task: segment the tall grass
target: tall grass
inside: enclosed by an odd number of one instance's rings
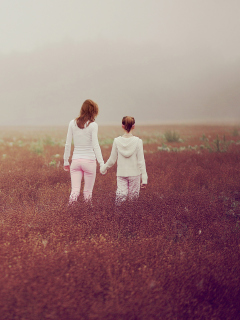
[[[93,194],[93,208],[86,205],[81,197],[74,207],[68,208],[67,204],[70,191],[70,175],[62,170],[62,161],[63,147],[55,143],[44,145],[44,152],[41,157],[29,149],[29,144],[23,147],[3,145],[2,152],[8,156],[0,161],[1,171],[0,190],[0,319],[172,319],[238,319],[239,315],[240,275],[239,254],[240,236],[239,220],[240,214],[240,152],[239,145],[232,145],[226,153],[214,152],[210,153],[204,150],[200,153],[187,151],[180,153],[164,153],[156,152],[156,146],[146,145],[153,153],[145,153],[149,183],[146,190],[141,190],[138,202],[123,204],[119,209],[115,208],[114,201],[116,186],[116,174],[114,169],[108,171],[107,175],[101,176],[98,171]],[[105,161],[112,150],[103,148],[103,154]],[[49,165],[50,161],[55,161],[56,165]],[[57,166],[59,160],[61,165]]]
[[[165,138],[167,142],[179,142],[180,138],[180,136],[177,132],[169,130],[165,132],[164,135]]]

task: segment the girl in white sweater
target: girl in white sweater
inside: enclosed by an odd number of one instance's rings
[[[85,201],[91,200],[92,196],[92,191],[94,186],[96,175],[96,158],[101,168],[104,163],[102,156],[101,150],[99,145],[97,133],[98,133],[98,126],[95,120],[99,110],[97,104],[91,100],[87,99],[83,104],[80,111],[80,116],[74,120],[71,120],[69,124],[64,155],[64,171],[70,171],[71,177],[71,193],[69,201],[70,204],[77,200],[80,193],[80,190],[82,177],[84,177],[84,188],[83,193]],[[74,148],[71,166],[69,164],[69,157],[70,157],[72,138],[74,142]]]
[[[128,116],[122,118],[122,127],[124,131],[124,134],[114,139],[111,154],[107,162],[100,168],[100,173],[105,174],[109,168],[113,166],[117,160],[117,181],[116,202],[117,206],[127,199],[128,196],[130,200],[138,198],[140,190],[140,187],[145,188],[148,178],[146,170],[143,148],[143,143],[141,139],[135,136],[133,136],[132,132],[135,127],[135,118]]]

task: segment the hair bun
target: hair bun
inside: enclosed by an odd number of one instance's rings
[[[122,123],[123,125],[125,130],[128,132],[130,132],[132,128],[132,127],[135,123],[135,119],[133,117],[129,116],[125,116],[124,118],[123,116]]]

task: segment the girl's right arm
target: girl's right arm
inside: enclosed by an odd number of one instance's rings
[[[108,160],[103,166],[100,171],[103,174],[105,174],[108,169],[112,167],[115,163],[117,159],[117,148],[116,144],[115,139],[114,140],[111,153],[109,158]]]
[[[64,161],[64,167],[68,167],[69,165],[69,159],[71,150],[72,136],[73,138],[72,125],[71,127],[72,120],[69,124],[68,129],[66,141],[64,155],[63,157]]]
[[[139,144],[137,153],[138,165],[139,169],[140,169],[142,180],[142,185],[146,185],[148,180],[148,174],[147,176],[145,161],[143,147],[143,143],[141,139],[139,139]]]

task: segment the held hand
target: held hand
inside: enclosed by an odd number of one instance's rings
[[[146,189],[146,184],[141,183],[141,189]]]
[[[64,171],[70,171],[70,165],[66,165],[68,166],[64,166]]]
[[[100,167],[100,172],[103,176],[104,175],[107,173],[107,170],[104,170],[104,165],[103,165],[101,166]]]
[[[105,175],[107,172],[107,170],[104,171],[100,169],[100,173],[103,175]]]

